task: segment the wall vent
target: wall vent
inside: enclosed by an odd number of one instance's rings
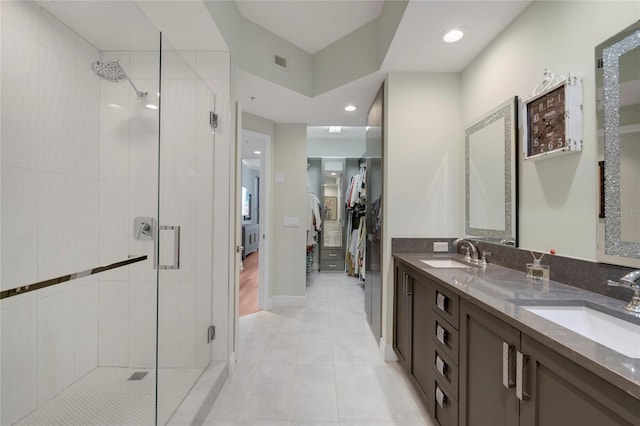
[[[603,59],[597,59],[596,61],[596,65],[597,69],[599,69],[603,68]]]
[[[287,62],[286,58],[283,57],[276,54],[275,56],[274,54],[274,62],[275,64],[284,68],[287,68]]]

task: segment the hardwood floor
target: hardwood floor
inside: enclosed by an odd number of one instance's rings
[[[259,252],[255,252],[250,254],[244,259],[243,264],[244,268],[240,272],[239,299],[239,315],[241,316],[257,312],[259,311],[258,298],[259,266]]]

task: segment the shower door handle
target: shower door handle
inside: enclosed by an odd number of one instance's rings
[[[173,265],[162,265],[158,264],[158,269],[171,269],[175,270],[180,268],[180,226],[163,226],[158,226],[158,232],[162,230],[174,230],[174,242]],[[158,248],[155,249],[158,250]]]

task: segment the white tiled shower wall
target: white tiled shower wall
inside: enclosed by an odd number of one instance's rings
[[[92,61],[118,58],[139,89],[149,92],[149,98],[156,101],[158,52],[99,52],[83,39],[32,2],[2,2],[0,12],[2,23],[2,133],[1,137],[2,197],[2,260],[0,288],[5,289],[125,258],[129,254],[152,253],[151,243],[133,239],[133,217],[156,215],[157,113],[142,108],[129,84],[102,81],[89,69]],[[182,226],[181,270],[161,272],[160,303],[160,365],[170,367],[204,367],[211,358],[211,346],[206,344],[205,333],[212,316],[212,297],[226,297],[228,273],[226,263],[212,270],[213,244],[219,254],[228,253],[229,146],[231,139],[229,100],[228,52],[164,52],[163,139],[161,190],[161,224]],[[148,261],[125,268],[67,283],[2,301],[2,384],[1,424],[11,424],[99,365],[142,367],[155,365],[155,272]],[[214,143],[208,124],[208,111],[213,109],[214,98],[210,86],[222,91],[215,101],[221,124]],[[182,57],[198,70],[205,83],[197,79]],[[227,310],[213,312],[214,319],[225,319]],[[214,188],[216,204],[226,206],[214,213]],[[160,241],[172,239],[163,233]],[[213,228],[219,235],[214,244]],[[214,148],[217,161],[213,168]]]

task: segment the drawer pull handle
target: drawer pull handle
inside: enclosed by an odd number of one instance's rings
[[[445,377],[445,373],[447,369],[447,365],[445,361],[442,360],[439,355],[436,355],[436,367],[438,372],[444,377]]]
[[[529,394],[525,391],[525,387],[524,378],[525,373],[524,369],[529,357],[528,355],[525,355],[518,351],[517,350],[516,365],[516,397],[521,401],[529,399]]]
[[[504,387],[509,388],[515,386],[515,382],[512,376],[513,371],[513,367],[511,353],[515,350],[515,346],[507,343],[503,341],[502,379]]]
[[[446,312],[448,308],[447,297],[443,294],[437,291],[437,295],[436,299],[438,308],[445,312]]]
[[[438,341],[439,341],[444,345],[446,345],[447,337],[447,332],[443,327],[438,324],[436,330],[436,334]]]
[[[335,253],[329,253],[328,256],[331,257],[337,257],[337,254]]]
[[[436,386],[435,396],[438,404],[441,408],[444,408],[444,405],[447,399],[446,395],[444,394],[438,386]]]

